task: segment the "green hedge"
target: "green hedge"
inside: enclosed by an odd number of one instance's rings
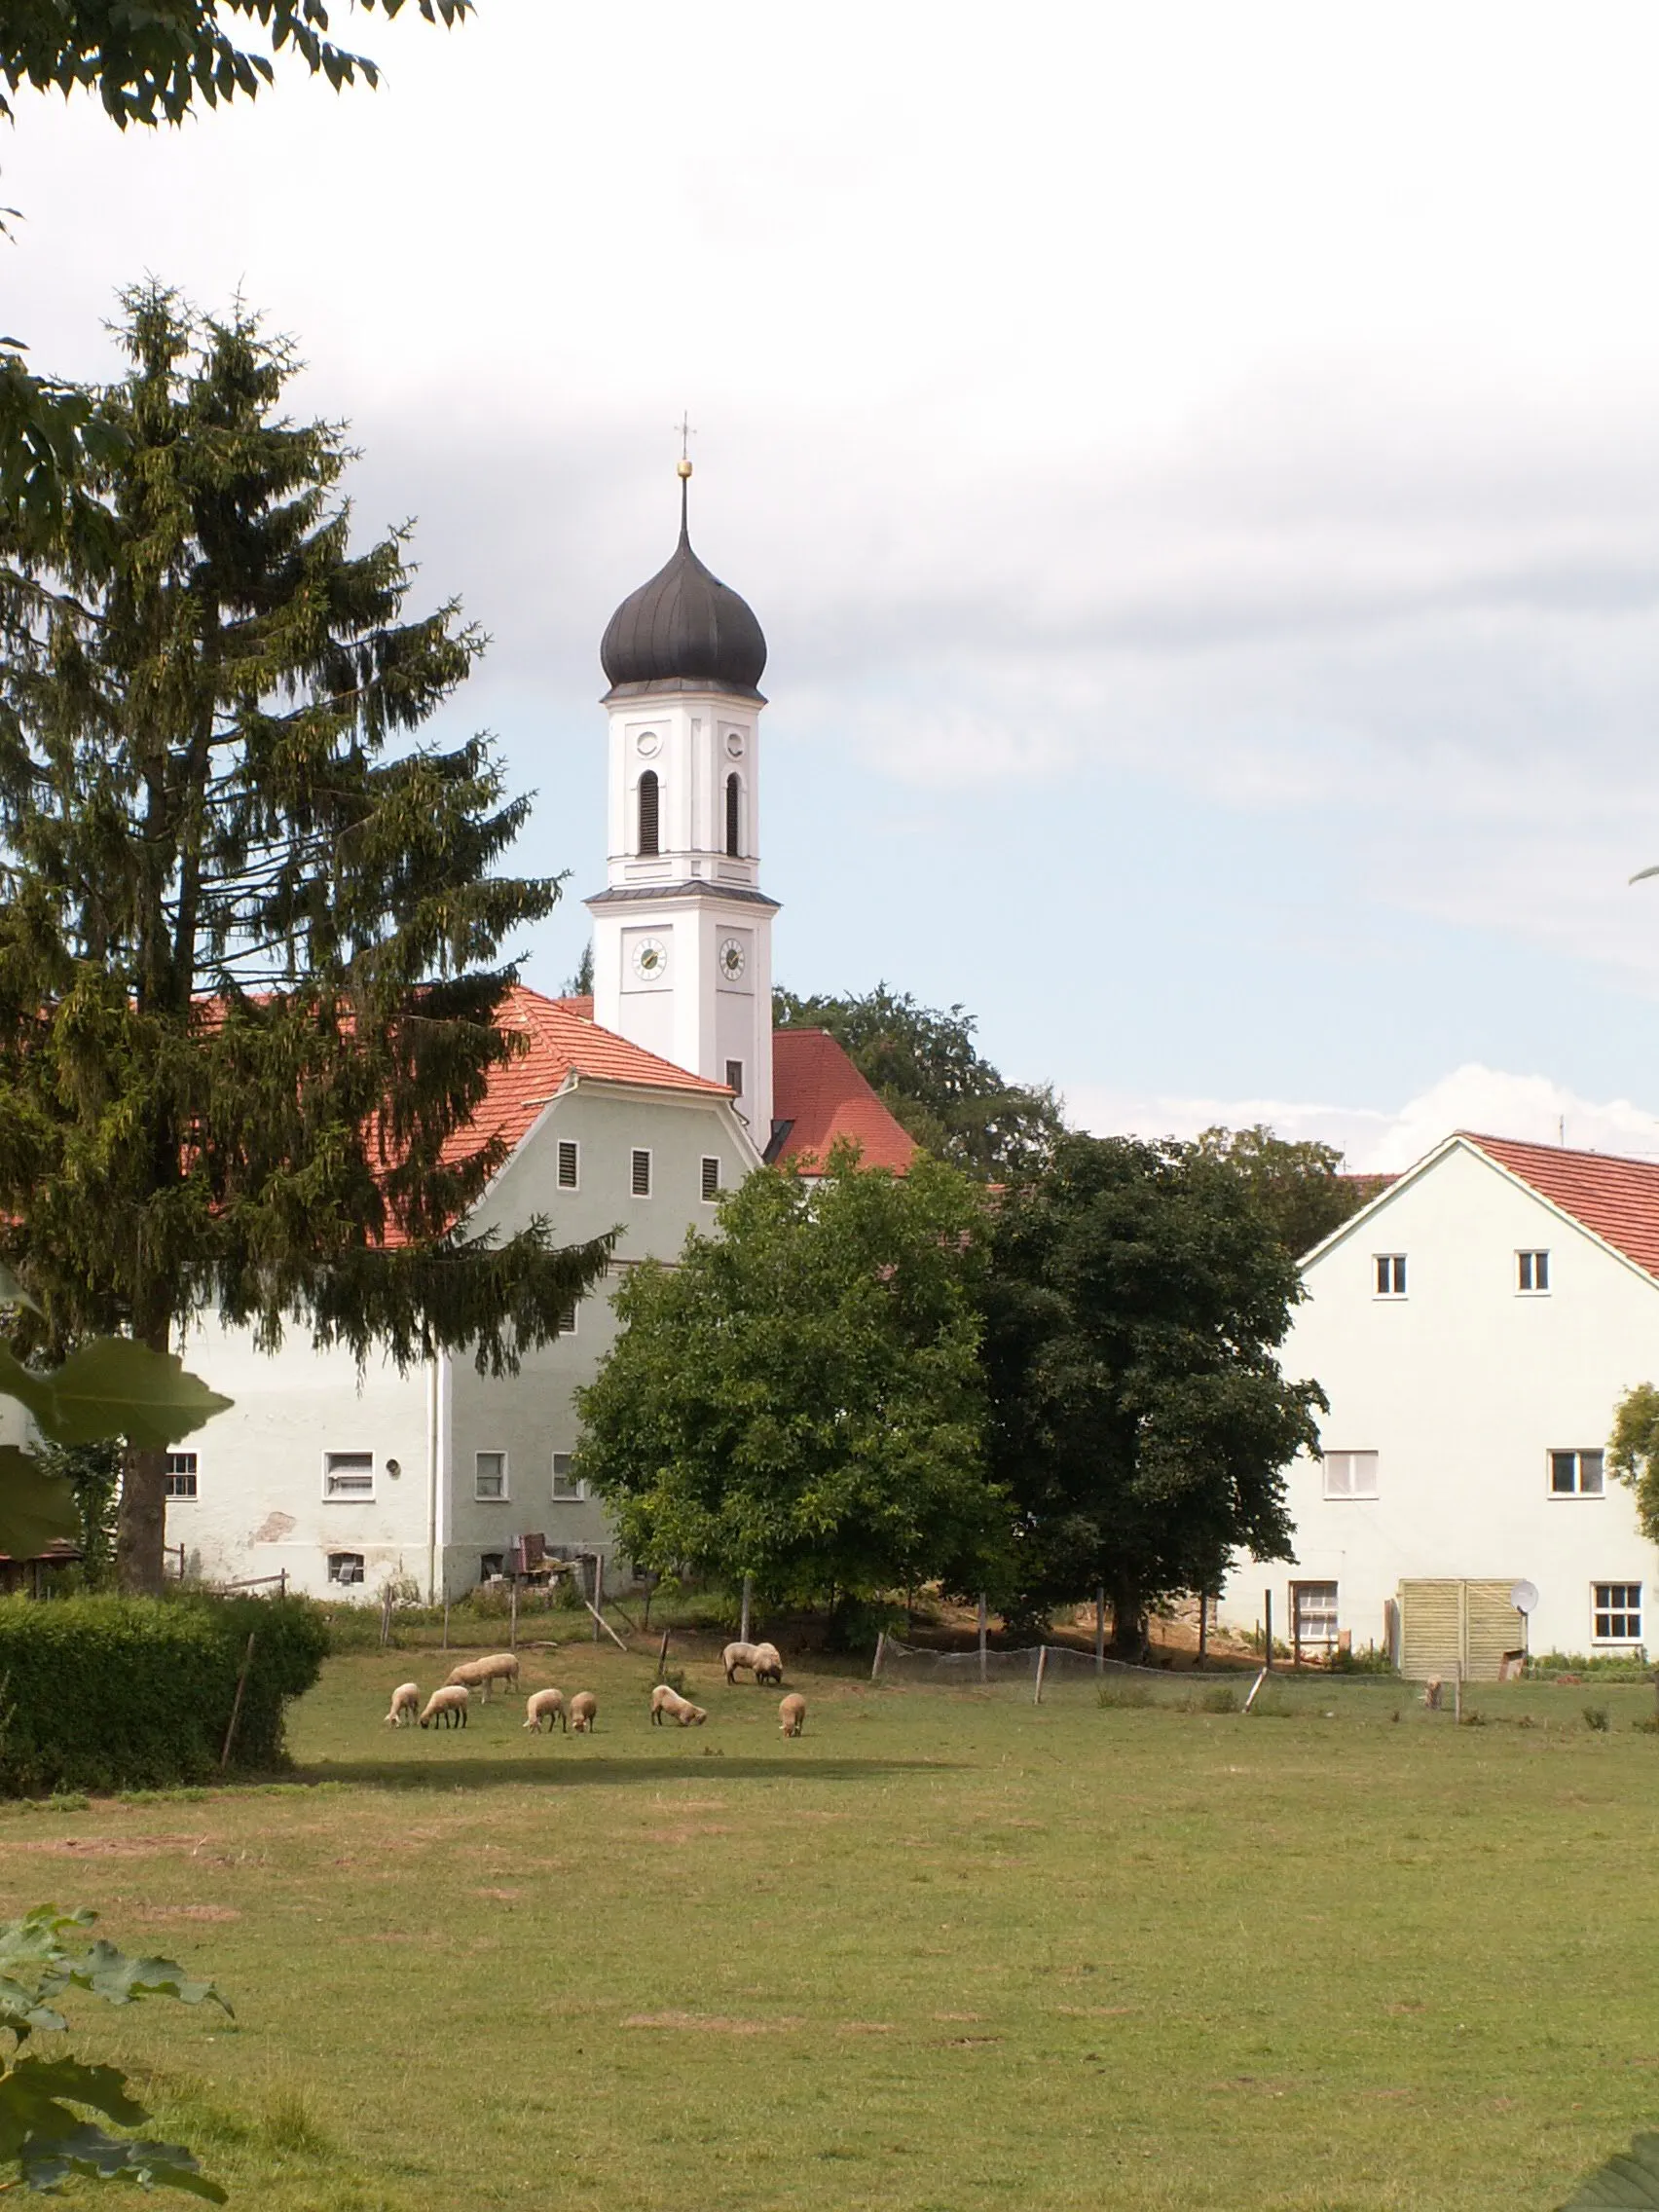
[[[327,1629],[315,1609],[301,1600],[182,1598],[159,1600],[86,1597],[57,1601],[0,1599],[0,1795],[25,1795],[56,1790],[163,1788],[210,1780],[216,1773],[250,1632],[256,1640],[231,1760],[239,1771],[269,1771],[284,1763],[284,1705],[313,1685],[327,1647]]]

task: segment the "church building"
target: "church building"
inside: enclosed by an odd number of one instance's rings
[[[687,511],[689,462],[681,462],[681,536],[668,564],[618,607],[602,638],[608,756],[606,883],[593,897],[594,997],[558,999],[516,987],[500,1013],[527,1049],[493,1076],[473,1132],[501,1134],[509,1154],[467,1224],[510,1234],[540,1214],[571,1243],[621,1227],[611,1275],[647,1257],[672,1262],[690,1228],[714,1229],[720,1194],[767,1161],[810,1176],[842,1137],[859,1142],[865,1164],[904,1171],[915,1147],[834,1040],[820,1030],[772,1031],[772,929],[779,907],[760,883],[760,726],[766,644],[756,615],[691,550]],[[576,1475],[573,1390],[592,1377],[615,1335],[608,1296],[602,1284],[511,1380],[481,1379],[467,1356],[441,1355],[410,1373],[313,1348],[302,1326],[276,1354],[259,1352],[248,1334],[204,1319],[184,1346],[187,1362],[235,1402],[170,1457],[166,1541],[189,1573],[221,1582],[285,1572],[291,1589],[370,1598],[393,1575],[441,1600],[503,1569],[522,1536],[540,1536],[555,1555],[587,1557],[610,1588],[629,1575],[603,1510]]]

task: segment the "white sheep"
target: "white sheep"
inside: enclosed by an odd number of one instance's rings
[[[420,1709],[420,1694],[418,1684],[411,1680],[397,1685],[391,1693],[390,1709],[385,1717],[385,1724],[396,1727],[403,1725],[405,1720],[414,1721]]]
[[[707,1717],[706,1712],[682,1696],[666,1682],[660,1682],[651,1690],[650,1718],[653,1724],[662,1725],[665,1713],[682,1727],[703,1724]]]
[[[733,1684],[738,1669],[753,1669],[757,1646],[742,1641],[732,1641],[725,1646],[722,1655],[722,1661],[728,1684]]]
[[[571,1699],[569,1708],[571,1728],[575,1733],[586,1733],[596,1730],[597,1701],[593,1694],[585,1691],[577,1693]]]
[[[517,1688],[519,1677],[519,1661],[516,1653],[497,1653],[458,1664],[446,1678],[446,1686],[457,1685],[483,1688],[485,1701],[489,1703],[493,1684],[498,1680]]]
[[[763,1642],[754,1647],[753,1668],[756,1685],[765,1682],[775,1685],[780,1684],[783,1677],[783,1659],[776,1646],[769,1642]]]
[[[546,1719],[550,1730],[556,1721],[568,1732],[569,1723],[562,1690],[554,1688],[545,1688],[531,1694],[527,1701],[524,1728],[541,1734],[541,1722]]]
[[[805,1699],[797,1693],[791,1693],[781,1700],[779,1708],[782,1733],[787,1739],[803,1735],[806,1713]]]
[[[467,1724],[467,1712],[470,1692],[465,1684],[446,1684],[434,1690],[418,1721],[423,1730],[430,1724],[464,1728]]]

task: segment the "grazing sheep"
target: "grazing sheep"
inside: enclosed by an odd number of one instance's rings
[[[434,1690],[420,1717],[419,1724],[424,1730],[428,1724],[466,1727],[469,1691],[464,1684],[446,1684]]]
[[[482,1687],[486,1704],[490,1701],[492,1685],[498,1680],[517,1688],[519,1677],[519,1661],[516,1653],[497,1653],[456,1665],[446,1679],[446,1686],[459,1684],[470,1687]]]
[[[409,1681],[396,1686],[391,1694],[390,1708],[385,1718],[385,1725],[401,1726],[406,1718],[413,1722],[420,1710],[420,1695],[417,1682]]]
[[[571,1699],[569,1708],[571,1728],[577,1733],[593,1732],[596,1728],[597,1701],[593,1693],[578,1692]]]
[[[741,1669],[754,1669],[756,1646],[749,1642],[733,1641],[724,1646],[722,1661],[728,1685],[734,1683],[737,1671]]]
[[[776,1646],[769,1642],[763,1642],[754,1647],[753,1668],[756,1684],[765,1683],[780,1684],[783,1677],[783,1659]]]
[[[568,1732],[569,1723],[562,1690],[555,1688],[546,1688],[531,1694],[527,1701],[525,1729],[540,1733],[543,1717],[547,1720],[550,1732],[555,1720]]]
[[[659,1682],[652,1690],[650,1706],[650,1718],[653,1724],[661,1725],[665,1714],[675,1719],[681,1727],[703,1724],[707,1717],[706,1712],[682,1696],[666,1682]]]
[[[806,1714],[805,1699],[797,1693],[791,1693],[781,1700],[780,1707],[781,1732],[787,1738],[799,1736],[803,1733]]]

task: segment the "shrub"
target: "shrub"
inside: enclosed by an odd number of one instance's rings
[[[0,1795],[39,1794],[55,1790],[161,1788],[211,1780],[216,1774],[249,1635],[256,1638],[232,1755],[238,1770],[269,1770],[284,1763],[283,1718],[286,1703],[314,1684],[327,1645],[327,1631],[317,1609],[302,1600],[189,1597],[163,1601],[88,1597],[45,1604],[19,1598],[0,1600]]]
[[[1583,1717],[1586,1726],[1594,1732],[1606,1732],[1609,1727],[1609,1716],[1606,1707],[1587,1706],[1583,1709]]]

